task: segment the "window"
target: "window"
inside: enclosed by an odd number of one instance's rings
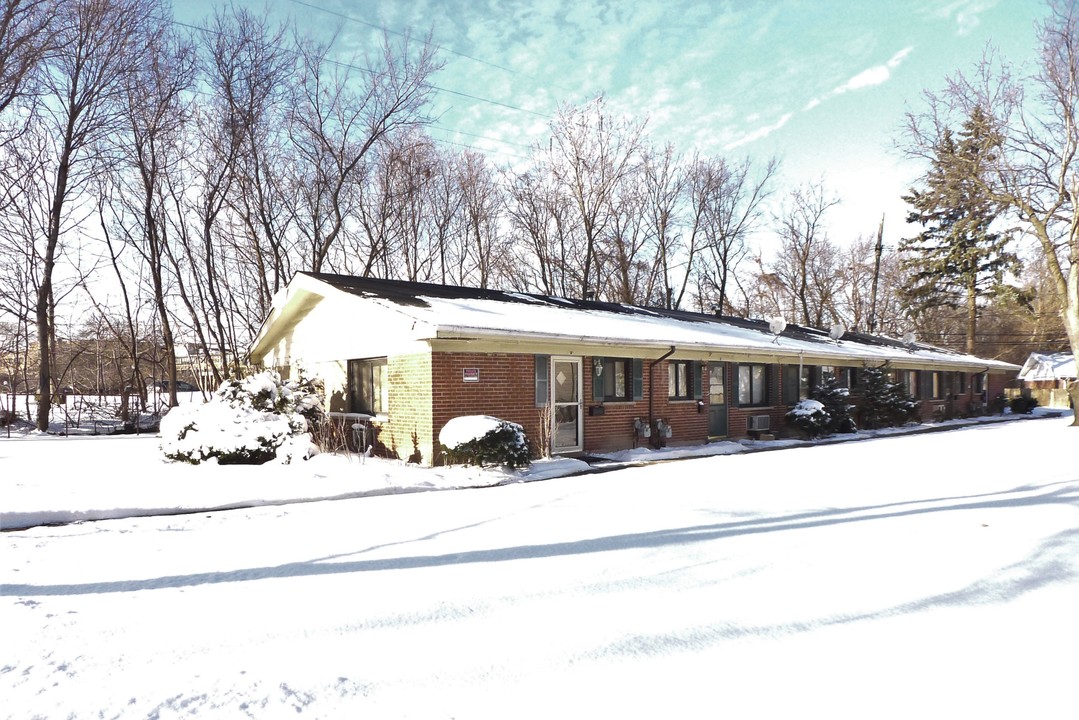
[[[967,373],[957,373],[957,389],[958,394],[967,394]]]
[[[348,364],[349,402],[349,411],[375,415],[388,413],[388,394],[387,361],[385,357],[361,360],[350,360]]]
[[[672,400],[685,400],[702,397],[701,363],[696,361],[676,360],[668,362],[668,397]]]
[[[919,382],[918,371],[910,370],[903,370],[899,372],[900,382],[904,387],[907,394],[913,398],[919,398]]]
[[[977,394],[982,394],[985,392],[986,376],[985,372],[972,375],[972,380],[973,392]]]
[[[691,368],[692,362],[681,360],[679,361],[672,361],[668,363],[669,381],[669,399],[690,399],[692,391],[691,384],[692,377]]]
[[[534,355],[535,398],[535,407],[545,407],[550,401],[550,388],[549,384],[550,362],[550,355]]]
[[[943,395],[942,373],[939,371],[931,371],[931,384],[930,397],[933,399],[941,399]]]
[[[594,357],[593,362],[593,399],[607,401],[629,401],[632,396],[632,361],[624,358]]]
[[[799,377],[799,367],[794,365],[783,366],[783,383],[782,388],[784,404],[790,406],[797,404],[799,400],[808,398],[812,384],[813,366],[802,366]]]
[[[858,368],[852,367],[840,367],[837,377],[840,385],[851,390],[857,389],[860,378],[860,374]]]
[[[711,363],[709,366],[709,405],[726,405],[725,393],[726,391],[725,384],[725,366],[721,363]]]
[[[738,365],[738,388],[737,392],[738,402],[740,406],[765,405],[767,401],[767,365],[753,364],[751,365]]]

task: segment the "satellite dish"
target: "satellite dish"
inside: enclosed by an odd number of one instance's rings
[[[775,335],[780,335],[785,330],[787,323],[785,319],[781,317],[777,317],[769,320],[769,331]]]
[[[834,323],[829,330],[829,337],[834,341],[838,343],[846,332],[845,326],[839,323]]]
[[[913,332],[909,331],[903,334],[902,340],[904,344],[911,345],[915,342],[915,336]]]

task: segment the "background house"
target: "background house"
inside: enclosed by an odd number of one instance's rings
[[[824,371],[832,371],[857,394],[861,368],[884,366],[922,400],[923,416],[976,412],[1014,376],[1019,367],[910,342],[847,332],[836,338],[821,330],[789,326],[777,335],[767,322],[664,309],[491,290],[300,272],[277,297],[251,348],[250,359],[257,364],[294,375],[301,367],[324,380],[329,409],[347,422],[349,413],[373,417],[380,452],[429,463],[438,461],[437,434],[449,419],[460,415],[489,414],[522,424],[533,443],[557,454],[602,451],[644,444],[683,444],[783,430],[785,412],[809,392]]]
[[[1045,407],[1066,408],[1070,407],[1070,398],[1068,394],[1068,384],[1077,380],[1077,368],[1073,353],[1031,353],[1017,376],[1023,385],[1023,392],[1036,399],[1039,405]]]

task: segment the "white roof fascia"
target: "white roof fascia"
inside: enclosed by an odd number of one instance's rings
[[[1018,370],[1018,365],[968,356],[939,355],[921,350],[914,351],[892,350],[883,346],[870,348],[865,346],[837,345],[823,347],[780,336],[780,343],[743,344],[735,343],[714,344],[657,340],[645,341],[635,339],[599,338],[584,335],[576,336],[565,333],[550,333],[516,330],[511,333],[495,328],[439,325],[432,339],[448,339],[465,340],[479,338],[491,340],[516,338],[558,343],[576,343],[596,346],[638,348],[650,350],[667,349],[673,344],[681,353],[693,352],[740,355],[756,355],[764,357],[786,357],[792,359],[809,357],[816,361],[827,360],[837,365],[855,363],[869,365],[882,365],[886,362],[899,366],[934,368],[945,366],[977,372],[992,370],[1008,372]],[[827,347],[845,348],[846,352],[838,352]]]

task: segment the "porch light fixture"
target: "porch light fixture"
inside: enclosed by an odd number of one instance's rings
[[[603,371],[603,363],[602,358],[596,357],[593,361],[594,368],[596,376],[601,376]]]

